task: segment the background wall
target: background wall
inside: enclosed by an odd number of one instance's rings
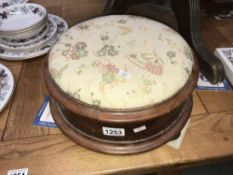
[[[30,0],[30,2],[37,3],[42,5],[46,7],[48,11],[48,13],[57,15],[63,17],[67,22],[69,26],[70,27],[75,24],[83,20],[84,20],[100,15],[104,8],[105,4],[107,0]]]

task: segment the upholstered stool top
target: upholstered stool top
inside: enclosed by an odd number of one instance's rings
[[[124,109],[139,108],[157,104],[165,101],[176,94],[186,83],[191,75],[193,63],[193,58],[191,49],[182,37],[175,31],[169,27],[156,21],[141,17],[125,15],[112,15],[92,19],[78,24],[73,27],[55,44],[50,53],[48,62],[49,66],[49,73],[59,87],[68,95],[72,96],[75,100],[102,108],[117,109]]]

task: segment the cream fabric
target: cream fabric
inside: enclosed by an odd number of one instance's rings
[[[55,45],[52,49],[49,56],[49,71],[52,77],[60,88],[65,92],[79,101],[102,108],[125,109],[140,107],[144,107],[148,105],[153,105],[164,101],[176,94],[185,84],[190,76],[192,70],[193,60],[191,49],[180,35],[171,28],[160,23],[146,18],[134,16],[122,15],[112,15],[103,17],[95,18],[78,24],[71,28]]]

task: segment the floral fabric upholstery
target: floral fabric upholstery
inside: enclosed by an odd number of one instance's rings
[[[97,106],[101,108],[124,109],[139,108],[160,103],[168,99],[178,92],[185,84],[189,78],[192,70],[193,60],[191,49],[183,38],[175,31],[169,27],[156,21],[141,17],[125,15],[112,15],[108,16],[95,18],[78,24],[74,26],[65,34],[61,38],[52,49],[49,56],[49,72],[56,83],[63,91],[77,100],[85,103]]]

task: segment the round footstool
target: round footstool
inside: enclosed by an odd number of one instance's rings
[[[169,27],[158,22],[143,17],[126,15],[112,15],[92,19],[85,21],[74,26],[65,34],[61,38],[52,49],[46,62],[44,72],[45,82],[51,96],[50,105],[53,118],[60,129],[72,140],[85,147],[100,152],[116,154],[129,154],[143,152],[159,146],[178,136],[181,130],[187,121],[190,115],[192,107],[192,93],[196,85],[198,74],[198,66],[190,48],[183,38],[175,31]]]

